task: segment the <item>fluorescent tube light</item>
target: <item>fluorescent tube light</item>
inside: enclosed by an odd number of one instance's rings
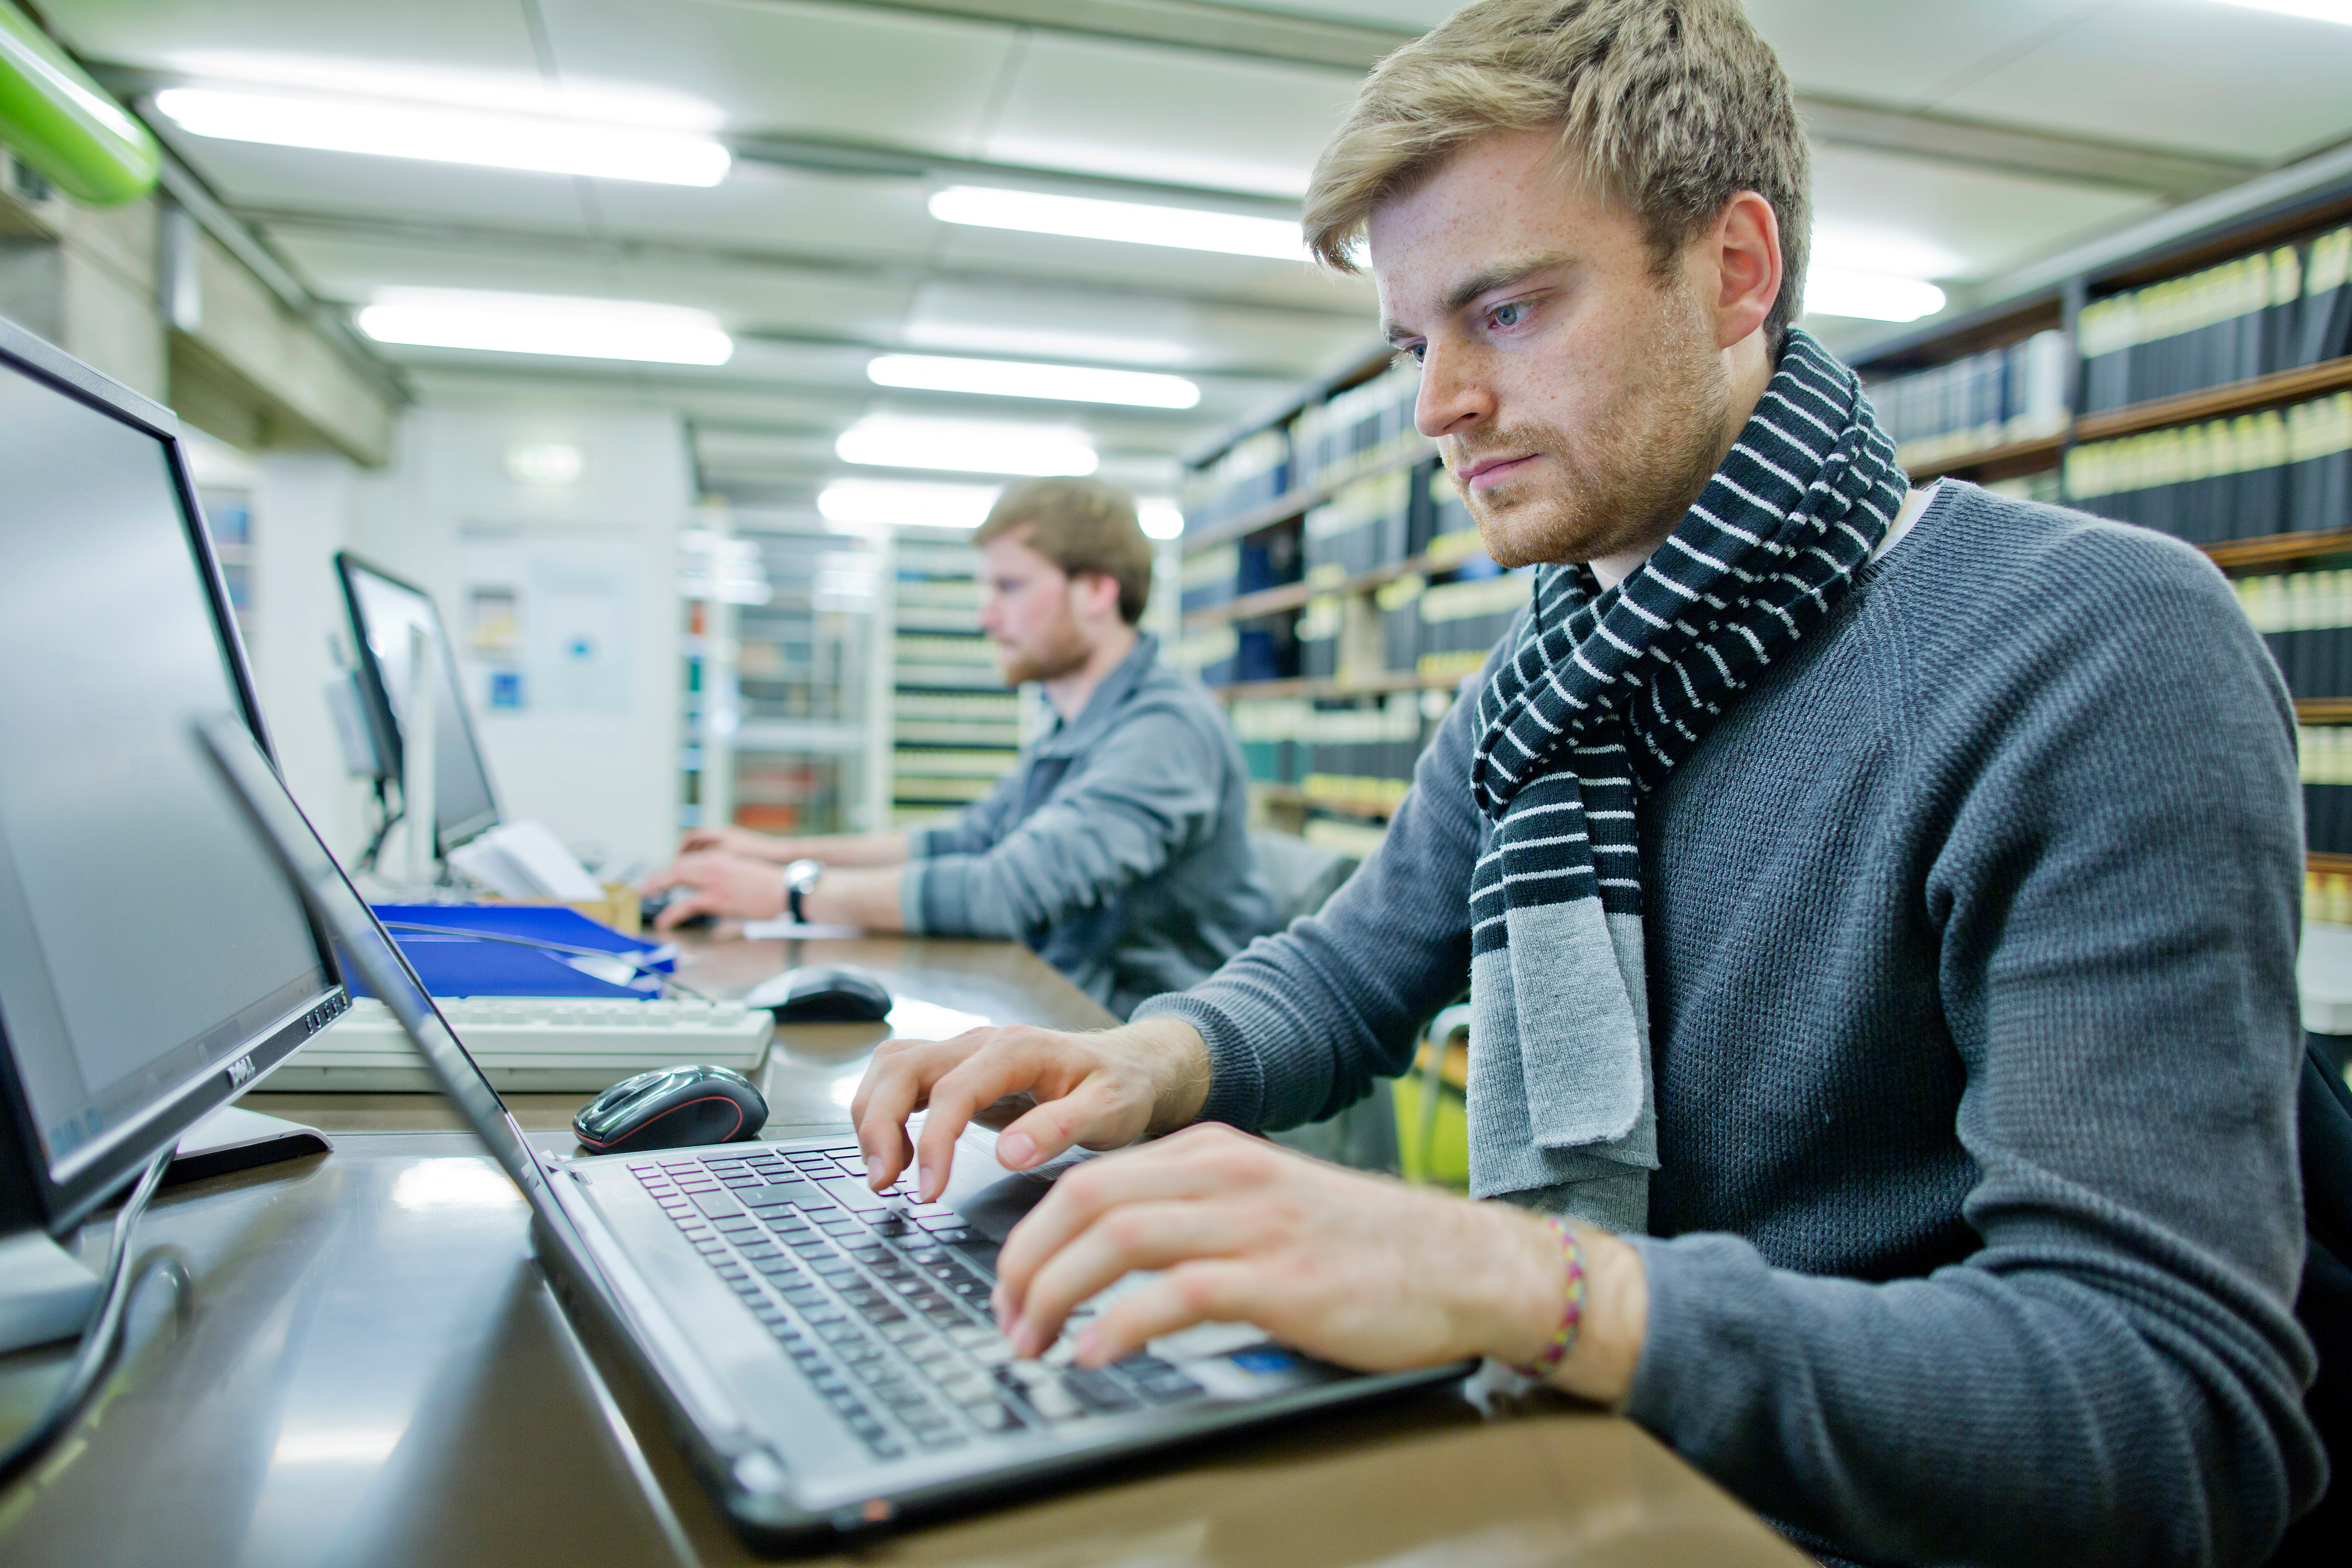
[[[1169,541],[1181,537],[1185,522],[1181,511],[1173,501],[1162,499],[1142,499],[1137,504],[1139,521],[1143,532],[1155,541]]]
[[[382,290],[373,303],[357,312],[357,326],[370,338],[389,343],[572,357],[707,365],[723,364],[732,356],[733,342],[709,312],[686,308],[606,300],[419,289]]]
[[[883,386],[1049,400],[1181,409],[1194,407],[1201,398],[1197,384],[1182,377],[1151,373],[1055,364],[908,354],[885,354],[868,363],[868,379]]]
[[[948,223],[1297,261],[1307,259],[1302,232],[1294,220],[989,187],[955,186],[931,195],[928,207],[934,217]]]
[[[863,465],[1030,476],[1083,476],[1095,471],[1097,457],[1082,432],[1069,428],[875,416],[850,427],[836,440],[835,452],[845,461]]]
[[[831,522],[853,527],[927,525],[974,529],[983,521],[1001,491],[994,487],[851,479],[834,481],[820,492],[817,504],[820,513]]]
[[[1805,279],[1804,308],[1811,313],[1901,322],[1929,316],[1943,309],[1948,300],[1942,289],[1922,280],[1829,268],[1811,268]]]
[[[218,139],[445,163],[694,186],[713,186],[725,177],[731,161],[728,149],[709,136],[683,132],[472,109],[225,89],[173,88],[155,95],[155,108],[191,134]]]
[[[2222,4],[2302,18],[2352,26],[2352,0],[2220,0]]]

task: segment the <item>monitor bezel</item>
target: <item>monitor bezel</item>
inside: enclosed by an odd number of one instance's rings
[[[417,595],[428,605],[445,665],[454,679],[457,667],[446,620],[430,591],[350,551],[338,551],[333,558],[368,715],[383,763],[395,784],[404,777],[404,739],[378,658],[369,638],[353,574],[363,573],[394,587]],[[502,820],[497,786],[459,685],[457,714],[489,803],[487,811],[456,824],[434,824],[436,858],[488,831]]]
[[[207,1071],[165,1098],[126,1136],[59,1183],[54,1177],[0,1017],[0,1235],[35,1227],[61,1236],[202,1118],[247,1092],[335,1015],[347,994],[337,955],[326,930],[306,907],[304,912],[327,984],[292,1016],[252,1041],[223,1068]],[[179,501],[182,525],[201,582],[240,715],[275,771],[278,767],[227,588],[180,436],[179,421],[168,409],[74,360],[48,342],[0,318],[0,367],[23,374],[162,442]]]

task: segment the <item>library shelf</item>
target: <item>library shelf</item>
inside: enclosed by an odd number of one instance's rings
[[[2338,725],[2352,724],[2352,698],[2294,699],[2294,706],[2298,722],[2306,725]]]
[[[2352,528],[2285,533],[2210,543],[2200,546],[2224,572],[2326,555],[2352,552]]]
[[[1333,802],[1310,796],[1301,786],[1253,780],[1249,788],[1255,797],[1266,805],[1302,809],[1312,809],[1330,815],[1384,824],[1394,814],[1390,810]]]
[[[1386,671],[1352,679],[1313,678],[1288,678],[1242,682],[1211,687],[1212,692],[1223,699],[1334,698],[1429,690],[1453,691],[1462,683],[1463,676],[1424,676],[1416,671]]]
[[[2062,432],[2035,438],[1971,449],[1904,466],[1914,484],[1950,474],[2000,479],[2055,467],[2068,437]]]
[[[1969,450],[1905,466],[1915,483],[1948,474],[2005,478],[2054,467],[2067,446],[2210,420],[2297,402],[2352,387],[2352,355],[2253,378],[2078,417],[2069,432]]]
[[[1187,626],[1244,620],[1303,607],[1310,599],[1327,596],[1347,596],[1370,592],[1391,581],[1412,574],[1428,574],[1452,570],[1471,557],[1458,554],[1443,559],[1425,554],[1397,562],[1339,581],[1318,584],[1306,581],[1287,584],[1242,595],[1226,603],[1187,613],[1182,618]]]
[[[1300,515],[1329,500],[1348,486],[1417,464],[1433,454],[1434,447],[1423,445],[1323,484],[1285,493],[1237,515],[1195,531],[1188,531],[1181,538],[1181,552],[1187,555],[1241,538]]]
[[[2306,854],[2307,872],[2312,875],[2329,876],[2352,876],[2352,854],[2344,854],[2313,851]]]
[[[2075,421],[2074,439],[2081,443],[2211,419],[2307,399],[2352,387],[2352,355],[2082,416]]]

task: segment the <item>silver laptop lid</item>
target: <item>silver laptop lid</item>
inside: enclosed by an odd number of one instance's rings
[[[268,852],[368,988],[385,1004],[419,1051],[445,1095],[521,1190],[537,1214],[567,1238],[573,1228],[553,1200],[533,1152],[498,1094],[446,1025],[404,956],[323,844],[243,724],[226,715],[196,724],[197,737],[252,821]]]

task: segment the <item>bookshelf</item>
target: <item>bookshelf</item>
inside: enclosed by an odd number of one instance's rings
[[[1352,366],[1280,402],[1195,456],[1185,481],[1178,662],[1196,672],[1225,705],[1252,775],[1252,807],[1258,822],[1359,857],[1370,851],[1410,784],[1413,762],[1527,593],[1526,582],[1488,559],[1430,443],[1412,425],[1418,374],[1370,348]]]
[[[1960,437],[1905,442],[1903,455],[1915,484],[1947,474],[2158,529],[2195,543],[2230,576],[2293,694],[2301,739],[2308,860],[2307,907],[2352,918],[2352,179],[2339,168],[2243,211],[2173,215],[2121,236],[2074,268],[1961,317],[1849,355],[1880,403],[1944,413]],[[2044,427],[2022,435],[1978,419],[1983,408],[2015,412],[2016,386],[1988,389],[1978,374],[2026,342],[2061,332],[2071,349],[2063,410],[2042,410]]]
[[[898,826],[939,821],[987,795],[1017,761],[1021,732],[1021,698],[998,679],[992,646],[980,630],[980,555],[964,533],[909,529],[900,531],[894,544],[889,636],[887,723],[875,728],[887,733],[887,826]]]

